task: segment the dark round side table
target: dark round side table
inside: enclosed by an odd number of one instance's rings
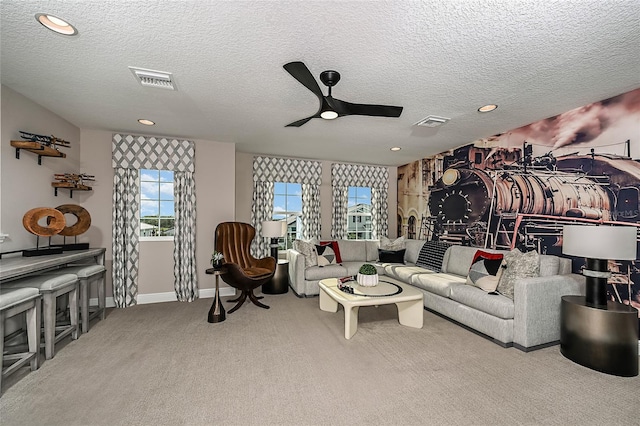
[[[215,276],[215,293],[213,302],[208,314],[208,323],[216,323],[225,321],[226,317],[225,310],[220,300],[219,291],[219,276],[227,272],[225,268],[218,269],[214,268],[210,268],[206,270],[206,274],[211,274]]]
[[[274,275],[270,281],[262,285],[262,292],[265,294],[283,294],[288,292],[289,280],[288,268],[289,266],[289,261],[280,259],[276,267],[276,271]]]

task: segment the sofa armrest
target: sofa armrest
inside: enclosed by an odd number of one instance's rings
[[[290,248],[287,252],[287,260],[289,260],[289,277],[292,289],[298,295],[304,295],[304,285],[305,277],[304,279],[305,267],[305,259],[303,255],[299,252]]]
[[[514,287],[514,343],[524,348],[530,348],[535,346],[558,341],[560,337],[560,323],[561,297],[565,295],[583,295],[585,291],[585,280],[583,276],[575,274],[567,274],[542,277],[526,278],[518,280]]]

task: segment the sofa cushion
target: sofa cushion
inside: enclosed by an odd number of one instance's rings
[[[341,258],[343,262],[357,261],[364,262],[366,258],[366,245],[365,241],[357,240],[343,240],[338,240],[339,249],[341,254]]]
[[[378,249],[378,258],[380,262],[385,263],[393,263],[404,264],[404,260],[406,249],[399,250],[395,251],[390,250]]]
[[[399,250],[405,248],[405,238],[406,237],[402,236],[394,240],[390,240],[389,238],[385,237],[381,237],[380,242],[380,248],[387,250]]]
[[[292,248],[296,251],[302,254],[305,260],[305,268],[308,268],[317,265],[317,253],[316,248],[314,243],[296,239],[293,241]]]
[[[424,268],[416,266],[406,266],[400,265],[393,269],[394,278],[410,284],[412,275],[417,274],[423,273],[428,270]]]
[[[442,271],[445,272],[466,277],[474,257],[478,249],[477,247],[471,247],[456,245],[452,245],[446,252],[443,262]],[[496,252],[491,250],[483,250],[489,252]]]
[[[539,255],[539,276],[549,276],[561,274],[560,267],[560,258],[556,256],[550,255]]]
[[[378,240],[368,240],[365,242],[366,248],[366,261],[369,262],[373,262],[378,260],[378,249],[380,244]]]
[[[333,264],[337,264],[337,258],[336,254],[331,246],[332,245],[316,245],[317,257],[317,262],[318,266],[322,267]]]
[[[456,301],[469,307],[503,319],[514,319],[514,301],[502,295],[494,294],[490,294],[474,286],[464,285],[450,286],[450,299]]]
[[[450,247],[449,243],[437,241],[426,241],[421,248],[416,264],[417,266],[421,266],[436,272],[440,272],[446,250]]]
[[[405,241],[406,254],[405,252],[405,263],[410,263],[414,264],[417,262],[420,251],[426,240],[419,240],[409,239]]]
[[[514,296],[514,286],[516,281],[522,278],[539,276],[539,256],[537,252],[533,251],[522,253],[519,249],[514,249],[504,255],[503,263],[501,267],[504,268],[500,277],[497,290],[500,294],[513,300]]]
[[[337,264],[333,264],[322,267],[318,266],[313,266],[305,269],[304,275],[306,280],[310,281],[314,281],[329,278],[337,278],[347,276],[349,275],[346,268],[341,265]]]
[[[490,292],[495,290],[497,286],[498,280],[497,276],[503,259],[503,254],[499,253],[490,253],[482,250],[478,250],[475,255],[468,273],[466,284],[475,286]]]
[[[455,275],[443,273],[436,273],[432,271],[429,271],[425,273],[416,274],[411,277],[411,284],[419,288],[423,289],[440,296],[448,298],[450,296],[451,286],[465,285],[465,277],[462,277]]]

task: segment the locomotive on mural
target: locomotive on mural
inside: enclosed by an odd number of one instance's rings
[[[568,155],[555,158],[551,153],[532,159],[530,145],[522,151],[518,149],[507,151],[503,148],[481,148],[466,146],[454,151],[453,155],[445,156],[442,175],[430,189],[428,205],[431,216],[423,219],[422,229],[430,234],[426,236],[480,246],[509,248],[516,247],[536,248],[542,253],[558,254],[561,243],[561,228],[563,224],[574,222],[624,223],[637,222],[640,217],[638,211],[640,195],[640,163],[627,157],[597,154],[583,155]]]

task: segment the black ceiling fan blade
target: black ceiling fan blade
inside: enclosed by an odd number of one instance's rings
[[[285,126],[286,127],[299,127],[311,120],[313,118],[319,117],[318,115],[314,115],[291,123]]]
[[[284,65],[283,68],[293,76],[297,80],[311,91],[322,101],[323,95],[321,90],[317,82],[307,67],[304,63],[299,61],[294,61],[296,62],[291,62]]]
[[[370,116],[393,117],[399,117],[403,111],[403,107],[397,106],[366,104],[357,104],[348,102],[333,98],[332,100],[339,115],[361,115]]]

